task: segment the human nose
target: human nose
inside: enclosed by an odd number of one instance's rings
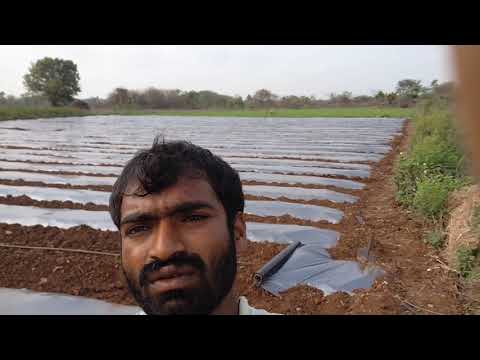
[[[177,226],[167,219],[163,219],[158,225],[152,235],[151,245],[149,251],[149,260],[161,260],[165,261],[171,257],[174,253],[185,250],[184,244]]]

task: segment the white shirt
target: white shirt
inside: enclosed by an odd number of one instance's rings
[[[261,309],[257,309],[249,305],[247,300],[245,297],[241,296],[239,298],[239,315],[282,315],[280,314],[267,312],[266,310]],[[138,312],[137,311],[136,315],[146,315],[142,310]]]

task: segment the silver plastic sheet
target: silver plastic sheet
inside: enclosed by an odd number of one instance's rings
[[[277,201],[245,201],[245,213],[260,216],[277,216],[289,215],[295,218],[313,221],[326,221],[335,224],[339,223],[343,217],[343,212],[339,210],[327,207],[307,204],[292,203]]]
[[[320,244],[306,244],[296,249],[290,257],[277,272],[272,275],[263,282],[262,287],[269,292],[275,295],[279,295],[282,292],[299,285],[307,285],[318,289],[322,291],[327,295],[337,292],[346,292],[351,294],[354,289],[369,289],[377,277],[384,275],[384,271],[380,267],[373,266],[362,269],[358,263],[354,261],[333,260],[326,249]]]
[[[136,306],[129,306],[109,303],[104,301],[78,296],[71,296],[62,294],[41,292],[36,292],[25,289],[14,289],[0,288],[0,315],[134,315],[142,309]]]
[[[246,195],[259,196],[275,199],[283,197],[294,200],[324,200],[336,203],[355,203],[358,199],[358,197],[351,195],[326,189],[309,189],[297,187],[267,186],[269,185],[243,185],[243,190]]]

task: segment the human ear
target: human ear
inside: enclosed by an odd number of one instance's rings
[[[237,253],[240,252],[246,248],[247,241],[246,234],[246,225],[243,217],[243,213],[242,212],[238,212],[236,216],[235,222],[234,225],[234,240]]]

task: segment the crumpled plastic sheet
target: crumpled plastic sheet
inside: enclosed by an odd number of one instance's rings
[[[18,289],[0,288],[0,315],[134,315],[142,309],[140,307],[114,304],[99,300],[78,296],[71,296],[62,294],[41,292],[36,292],[25,289]]]
[[[279,270],[266,279],[261,286],[267,291],[274,295],[278,295],[282,292],[299,285],[306,285],[322,290],[326,296],[335,292],[345,292],[351,294],[356,289],[366,289],[371,287],[376,278],[383,275],[384,271],[380,268],[376,266],[372,266],[361,269],[360,264],[354,261],[333,260],[320,242],[318,244],[310,243],[297,248],[286,262],[282,266]]]

